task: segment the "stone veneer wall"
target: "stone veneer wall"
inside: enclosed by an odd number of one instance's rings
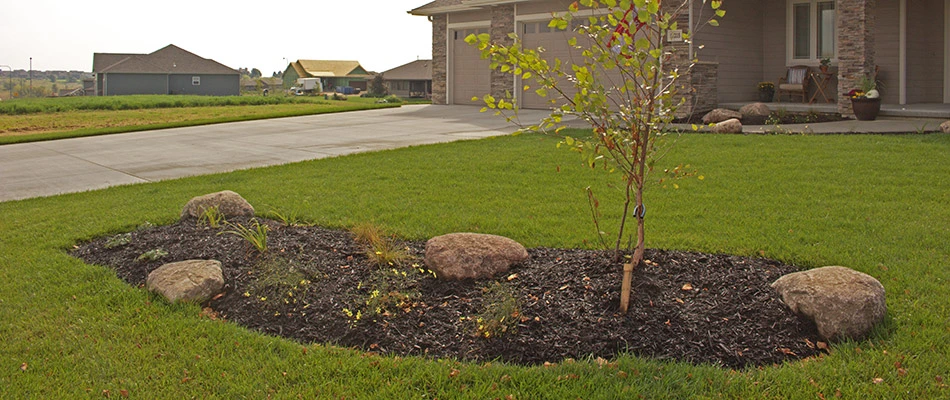
[[[497,5],[491,7],[491,39],[493,43],[501,44],[507,46],[513,45],[513,40],[509,35],[515,32],[515,9],[514,5]],[[490,89],[491,95],[498,99],[506,98],[506,92],[513,95],[514,89],[514,76],[509,73],[496,70],[492,70],[490,80]]]
[[[688,78],[691,88],[692,99],[688,98],[686,106],[688,113],[678,111],[676,116],[685,116],[689,114],[705,113],[718,107],[718,70],[719,64],[715,62],[696,62],[689,73]]]
[[[700,112],[713,109],[717,103],[716,82],[718,78],[718,63],[709,63],[695,64],[690,71],[689,46],[688,42],[669,42],[664,38],[664,50],[669,55],[665,63],[665,68],[678,68],[680,75],[675,85],[677,89],[673,100],[677,103],[685,97],[685,103],[674,113],[678,117],[685,117]],[[674,14],[674,20],[681,29],[688,32],[689,26],[689,19],[688,8],[684,6],[685,0],[669,1],[661,3],[661,11]]]
[[[853,115],[851,103],[848,92],[856,87],[861,77],[872,72],[875,64],[874,37],[873,33],[875,24],[874,13],[875,0],[838,0],[837,4],[838,50],[838,112],[845,117]]]
[[[432,16],[432,57],[432,103],[443,105],[448,104],[447,95],[447,14],[441,14]]]

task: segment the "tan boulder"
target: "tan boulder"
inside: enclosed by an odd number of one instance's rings
[[[742,133],[743,127],[741,122],[737,119],[733,118],[716,124],[710,127],[710,131],[714,133]]]
[[[950,133],[950,120],[943,122],[939,127],[940,131],[944,133]]]
[[[702,120],[704,124],[710,124],[719,123],[733,118],[738,119],[742,119],[742,114],[736,111],[726,109],[718,108],[711,111],[703,116]]]
[[[437,278],[447,280],[485,279],[508,271],[511,265],[523,262],[529,258],[527,250],[519,243],[511,239],[500,236],[474,233],[454,233],[432,238],[426,243],[425,258],[425,265],[436,274]]]
[[[149,273],[146,283],[147,290],[160,294],[173,303],[180,302],[187,302],[202,303],[208,300],[213,296],[221,292],[224,285],[224,280],[220,261],[215,260],[189,260],[164,265]]]
[[[766,117],[770,115],[771,111],[765,103],[757,102],[748,104],[740,108],[739,113],[744,117]]]
[[[783,301],[797,314],[814,322],[822,339],[833,341],[850,339],[859,340],[865,338],[878,323],[882,322],[886,313],[885,290],[879,281],[868,275],[842,266],[830,266],[789,274],[778,279],[771,285],[781,296]]]
[[[222,191],[192,198],[184,207],[181,213],[181,218],[199,218],[206,208],[217,207],[219,212],[226,217],[237,217],[241,216],[254,217],[254,210],[253,206],[237,193],[229,190]]]

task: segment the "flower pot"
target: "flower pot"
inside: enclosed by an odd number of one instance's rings
[[[774,90],[772,91],[764,91],[764,90],[758,92],[758,98],[760,102],[772,102],[774,94]]]
[[[856,119],[863,121],[875,120],[880,111],[881,103],[881,98],[852,98],[852,108]]]

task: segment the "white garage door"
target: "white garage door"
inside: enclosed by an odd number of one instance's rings
[[[489,33],[487,28],[456,30],[451,32],[454,41],[453,48],[452,86],[451,91],[453,104],[466,104],[485,105],[481,98],[490,92],[490,80],[491,72],[489,67],[490,63],[487,59],[482,59],[480,51],[475,47],[468,44],[464,40],[467,35]],[[472,97],[477,97],[479,101],[472,101]]]

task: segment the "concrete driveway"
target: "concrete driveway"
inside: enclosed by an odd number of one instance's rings
[[[392,109],[374,110],[200,126],[0,146],[0,201],[21,199],[97,189],[118,185],[146,182],[317,159],[354,153],[509,134],[517,129],[501,117],[488,112],[479,114],[479,107],[415,105]],[[537,122],[545,112],[525,110],[520,117],[527,123]]]

